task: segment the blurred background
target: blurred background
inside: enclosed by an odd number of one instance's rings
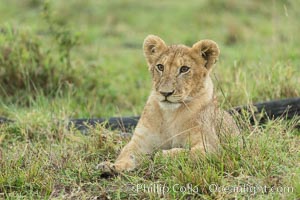
[[[298,96],[300,92],[300,48],[299,0],[291,0],[242,1],[236,0],[193,0],[189,1],[161,0],[146,1],[134,0],[112,0],[108,1],[90,0],[49,1],[35,0],[1,0],[0,6],[0,116],[11,118],[22,118],[22,115],[30,116],[34,115],[55,117],[98,117],[140,115],[151,88],[151,78],[142,51],[143,40],[149,34],[155,34],[164,39],[167,44],[181,44],[191,45],[201,39],[212,39],[220,45],[221,55],[212,75],[219,101],[224,108],[260,101]]]

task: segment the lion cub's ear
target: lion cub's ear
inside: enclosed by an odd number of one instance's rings
[[[144,54],[148,62],[151,66],[155,60],[167,47],[165,43],[162,39],[157,36],[153,35],[149,35],[145,38],[143,46]]]
[[[198,54],[206,61],[205,66],[209,71],[216,62],[220,53],[220,51],[218,46],[214,41],[210,40],[201,40],[193,45],[192,49]]]

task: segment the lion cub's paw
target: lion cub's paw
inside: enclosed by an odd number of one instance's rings
[[[96,168],[96,169],[101,171],[101,177],[105,177],[104,178],[112,176],[118,173],[117,172],[117,171],[113,163],[105,161],[106,162],[103,162],[97,165]]]
[[[162,155],[166,157],[175,157],[180,153],[186,151],[185,149],[181,148],[175,148],[167,150],[162,150]]]

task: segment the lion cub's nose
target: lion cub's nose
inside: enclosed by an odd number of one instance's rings
[[[172,92],[164,92],[160,91],[160,92],[164,97],[168,97],[172,95],[174,93],[174,89]]]

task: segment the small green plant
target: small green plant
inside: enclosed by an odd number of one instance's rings
[[[76,78],[73,74],[72,69],[67,70],[60,64],[55,61],[55,57],[51,51],[45,52],[41,50],[42,42],[38,37],[24,30],[16,30],[9,26],[7,26],[2,28],[0,35],[0,93],[4,100],[7,99],[11,101],[25,105],[28,103],[28,99],[37,95],[42,94],[50,97],[51,96],[55,95],[57,90],[65,88],[67,83],[76,83]]]
[[[67,65],[68,68],[71,68],[71,51],[75,46],[79,44],[79,33],[75,33],[70,30],[65,26],[60,23],[56,20],[55,19],[51,11],[51,6],[49,2],[50,1],[45,1],[43,5],[43,16],[49,28],[49,30],[51,34],[54,38],[54,40],[58,47],[60,55],[60,60]]]
[[[58,54],[56,49],[48,48],[46,51],[44,47],[45,45],[44,40],[29,31],[22,29],[17,29],[9,25],[3,26],[1,27],[0,38],[0,94],[3,98],[4,102],[7,98],[7,100],[11,102],[15,102],[22,105],[27,105],[30,99],[35,98],[36,95],[55,96],[59,90],[63,90],[67,89],[69,84],[78,85],[79,79],[71,65],[71,51],[78,43],[79,35],[75,34],[66,27],[55,22],[50,12],[49,5],[46,1],[43,5],[44,7],[44,17],[50,32],[50,37],[54,37],[54,42],[58,48]]]

